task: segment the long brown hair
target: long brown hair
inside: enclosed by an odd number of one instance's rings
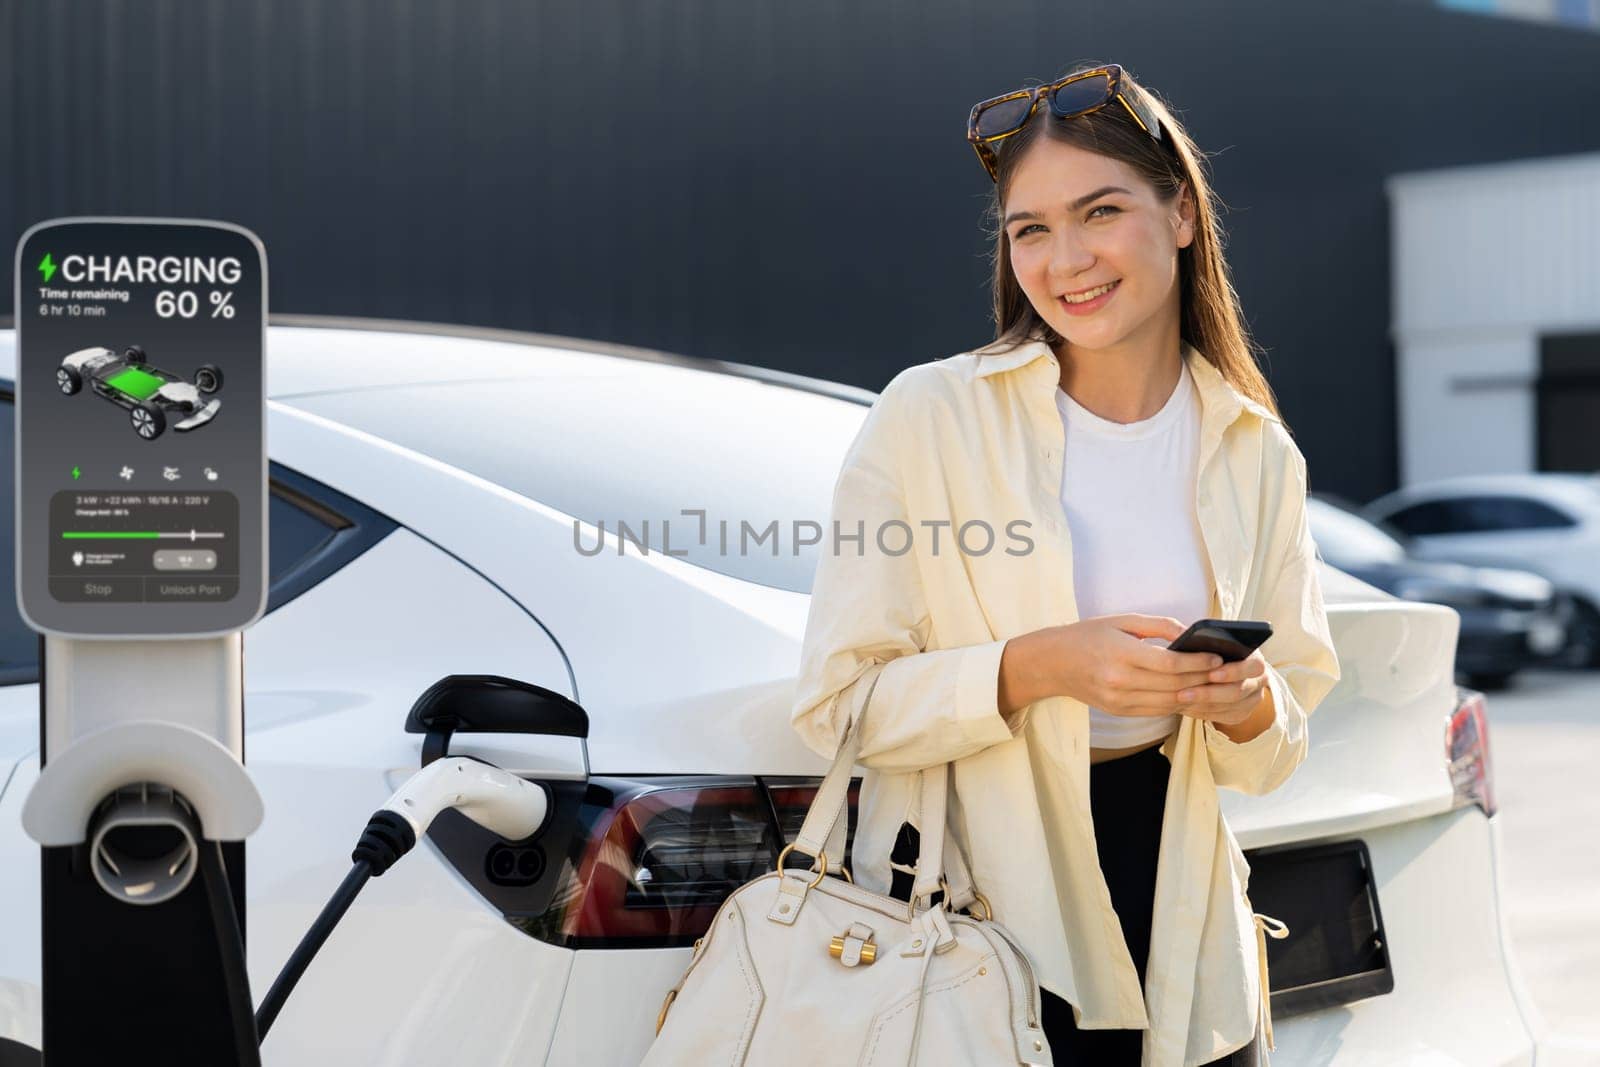
[[[1160,120],[1164,137],[1159,143],[1143,130],[1116,100],[1097,111],[1067,120],[1057,119],[1043,100],[1023,129],[996,143],[998,176],[989,212],[994,242],[992,292],[996,339],[977,352],[1002,352],[1028,340],[1041,337],[1054,347],[1063,339],[1036,311],[1015,277],[1010,261],[1009,238],[1002,223],[1003,204],[1020,160],[1041,136],[1116,159],[1131,167],[1168,203],[1174,202],[1183,183],[1192,191],[1196,210],[1194,239],[1178,251],[1180,271],[1180,330],[1182,338],[1206,357],[1235,389],[1278,414],[1275,397],[1256,361],[1258,348],[1248,334],[1223,253],[1224,235],[1216,214],[1220,203],[1208,179],[1207,159],[1156,93],[1138,84],[1124,66],[1119,90],[1136,103],[1141,98]],[[1086,62],[1068,73],[1078,73],[1103,64]]]

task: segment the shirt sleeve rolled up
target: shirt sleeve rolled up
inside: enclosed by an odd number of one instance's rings
[[[916,550],[907,532],[919,529],[907,512],[897,455],[896,383],[892,382],[874,405],[849,450],[835,484],[830,527],[825,530],[814,579],[791,720],[809,748],[832,759],[848,725],[860,732],[862,765],[889,772],[911,772],[955,760],[1015,737],[1026,720],[1018,713],[1010,726],[997,707],[999,668],[1005,640],[928,650],[932,627]]]

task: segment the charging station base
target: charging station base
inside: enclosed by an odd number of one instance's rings
[[[88,867],[87,845],[42,848],[42,978],[49,995],[44,1002],[44,1048],[50,1064],[234,1064],[237,1058],[228,981],[201,877],[198,873],[181,893],[160,904],[134,906],[115,900],[102,889]],[[244,842],[224,842],[222,847],[235,915],[245,915]],[[173,1027],[174,1004],[183,1005],[181,1026]]]

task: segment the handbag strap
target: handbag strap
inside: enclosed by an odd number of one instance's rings
[[[920,845],[911,897],[912,904],[929,897],[942,888],[941,883],[944,879],[945,837],[948,831],[947,814],[949,763],[933,768],[928,768],[919,773],[920,787],[918,828]]]
[[[968,865],[949,824],[949,807],[950,781],[954,769],[952,764],[948,763],[921,771],[918,819],[920,845],[912,894],[913,903],[943,888],[947,906],[956,911],[968,908],[977,898]],[[940,832],[930,834],[927,829],[938,826]]]
[[[819,787],[793,846],[794,850],[815,858],[824,855],[830,844],[838,850],[833,855],[834,863],[844,863],[842,840],[847,821],[848,791],[853,769],[860,750],[859,727],[849,723],[834,761]],[[868,703],[881,675],[881,671],[873,677],[866,699]]]
[[[947,823],[950,764],[946,763],[920,771],[917,820],[920,842],[911,905],[944,887],[947,891],[947,904],[958,910],[969,906],[975,898],[970,871]],[[836,866],[846,862],[845,845],[848,823],[848,792],[854,766],[861,750],[859,723],[848,726],[833,763],[818,789],[792,848],[814,858],[827,855]],[[881,676],[881,670],[871,681],[861,715],[866,715],[872,695]],[[940,832],[927,832],[935,826]]]
[[[967,861],[949,823],[948,800],[943,836],[942,868],[945,876],[946,904],[954,911],[965,910],[977,900],[977,894]],[[954,771],[953,764],[948,764],[943,768],[936,768],[924,773],[936,777],[945,788],[948,796],[949,780],[953,779]]]

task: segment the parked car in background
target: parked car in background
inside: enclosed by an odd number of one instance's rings
[[[1362,509],[1365,517],[1386,523],[1405,534],[1412,554],[1423,558],[1489,566],[1508,566],[1532,571],[1547,578],[1573,601],[1566,662],[1579,667],[1600,667],[1600,474],[1524,473],[1457,477],[1413,485],[1378,498]]]
[[[1409,555],[1404,536],[1365,519],[1353,505],[1331,494],[1313,493],[1308,501],[1308,518],[1314,540],[1326,562],[1402,599],[1441,604],[1455,609],[1461,618],[1454,669],[1475,689],[1501,688],[1518,669],[1550,663],[1565,650],[1572,599],[1558,596],[1551,581],[1527,571],[1416,559]]]
[[[264,1045],[268,1064],[628,1065],[644,1057],[663,1001],[729,891],[772,869],[797,830],[826,763],[804,746],[789,719],[819,544],[799,521],[827,522],[835,480],[874,394],[795,375],[590,342],[485,331],[302,320],[268,329],[271,584],[267,613],[244,633],[246,765],[265,802],[265,820],[248,841],[248,968],[258,998],[350,867],[351,846],[377,805],[422,764],[424,737],[405,728],[415,698],[445,674],[496,674],[536,683],[583,705],[589,738],[457,731],[449,753],[482,757],[547,787],[549,821],[527,842],[505,843],[454,811],[441,814],[409,857],[364,890],[298,985]],[[1321,586],[1343,677],[1316,710],[1304,765],[1268,797],[1221,791],[1231,842],[1218,836],[1220,863],[1238,843],[1252,907],[1289,927],[1267,944],[1277,1063],[1330,1066],[1394,1063],[1533,1065],[1539,1018],[1518,979],[1498,889],[1500,849],[1486,698],[1453,680],[1458,614],[1436,605],[1403,601],[1324,564]],[[21,832],[20,808],[39,774],[39,643],[0,587],[0,1037],[36,1047],[40,1036],[40,849]],[[0,329],[0,501],[13,492],[13,334]],[[780,536],[740,548],[742,520]]]

